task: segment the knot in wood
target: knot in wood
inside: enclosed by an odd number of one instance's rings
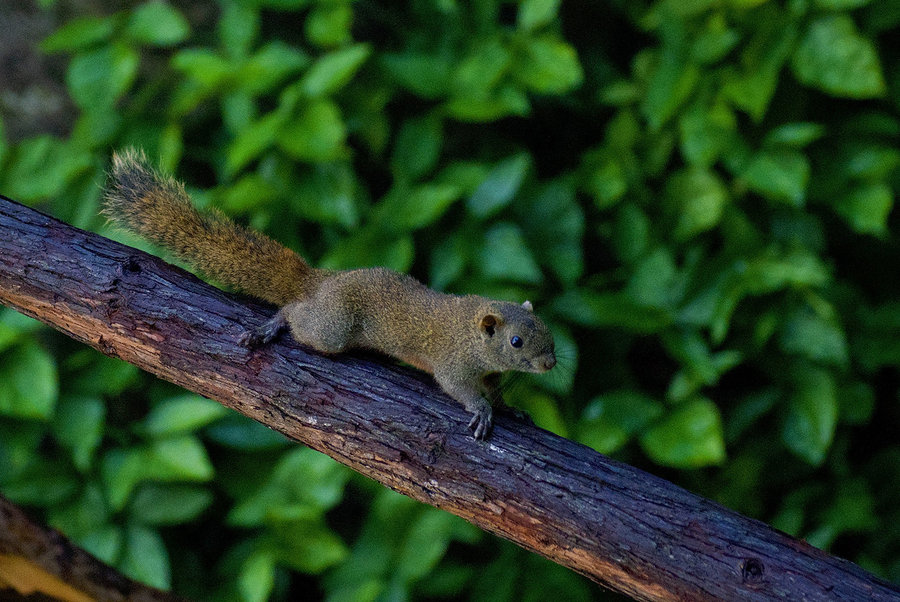
[[[748,558],[743,562],[741,567],[742,573],[742,579],[744,583],[758,583],[762,580],[764,573],[764,565],[758,558]]]

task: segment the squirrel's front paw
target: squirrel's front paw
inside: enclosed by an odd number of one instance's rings
[[[473,430],[473,435],[476,440],[485,440],[490,433],[492,426],[492,408],[486,401],[483,406],[479,407],[473,411],[473,416],[468,426],[470,430]]]

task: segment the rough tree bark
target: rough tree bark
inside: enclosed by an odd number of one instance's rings
[[[243,303],[157,258],[68,225],[7,200],[0,200],[0,302],[47,323],[84,343],[237,410],[404,494],[457,515],[638,600],[899,600],[900,590],[854,565],[639,470],[607,458],[586,447],[501,415],[488,442],[475,442],[467,428],[467,413],[442,393],[427,375],[353,355],[326,358],[310,352],[288,339],[251,352],[236,344],[240,332],[268,318],[273,310]]]

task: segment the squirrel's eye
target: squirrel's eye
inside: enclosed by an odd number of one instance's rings
[[[524,342],[521,337],[517,336],[519,335],[514,335],[510,340],[510,344],[515,348],[521,348]]]

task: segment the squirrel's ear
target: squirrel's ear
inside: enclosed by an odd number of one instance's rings
[[[528,311],[533,313],[533,306],[531,302],[527,300],[522,304],[522,305],[524,309]]]
[[[493,337],[496,327],[499,323],[499,319],[497,315],[489,313],[481,317],[479,324],[481,331],[490,337]]]

